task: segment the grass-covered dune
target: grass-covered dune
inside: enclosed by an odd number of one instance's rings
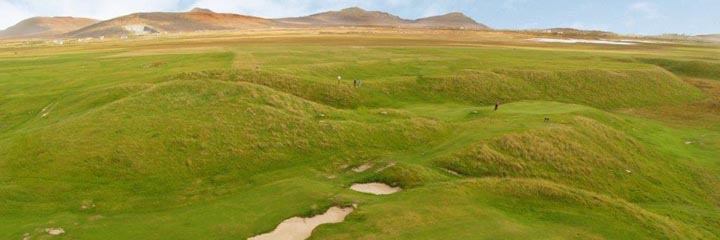
[[[358,206],[342,223],[319,225],[310,239],[717,239],[720,235],[720,150],[720,91],[710,68],[720,60],[712,49],[665,45],[615,46],[611,48],[542,44],[520,41],[510,33],[451,32],[462,36],[461,40],[420,34],[401,36],[381,31],[374,35],[360,33],[215,35],[55,46],[9,45],[0,47],[0,239],[243,239],[273,230],[280,222],[291,217],[319,215],[332,206]],[[401,192],[379,196],[350,191],[351,184],[372,182],[402,187]],[[63,235],[50,236],[47,228],[63,228]],[[690,60],[694,67],[675,67]],[[496,101],[503,102],[498,111],[492,109]],[[355,79],[364,82],[359,88],[352,85]]]
[[[627,107],[654,106],[685,103],[700,99],[704,96],[701,91],[665,70],[657,69],[635,71],[629,70],[614,70],[593,69],[570,71],[556,71],[497,69],[492,71],[481,71],[467,70],[458,72],[454,75],[423,76],[393,81],[370,81],[359,90],[350,85],[330,82],[314,82],[291,76],[244,70],[224,71],[209,71],[184,74],[174,77],[178,79],[220,79],[228,81],[247,82],[263,85],[284,91],[306,99],[341,108],[378,107],[395,104],[399,101],[409,103],[418,101],[440,103],[449,101],[470,104],[492,104],[497,101],[508,102],[527,100],[541,100],[583,104],[608,109]]]
[[[640,61],[660,66],[672,72],[682,76],[694,77],[718,80],[720,80],[720,63],[711,61],[691,60],[681,60],[659,59],[640,59]]]

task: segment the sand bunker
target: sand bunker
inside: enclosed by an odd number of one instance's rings
[[[462,176],[461,174],[455,171],[448,169],[442,169],[445,171],[448,173],[449,173],[456,176]]]
[[[359,192],[372,194],[379,195],[387,195],[395,193],[401,190],[403,190],[399,187],[392,187],[383,183],[366,183],[362,184],[354,184],[349,188],[352,190]]]
[[[621,39],[620,42],[627,42],[638,43],[655,44],[668,44],[672,42],[662,41],[644,40],[625,39],[624,39]]]
[[[48,234],[53,235],[60,235],[65,233],[64,229],[60,228],[46,228],[45,230]]]
[[[371,163],[367,163],[360,166],[354,168],[351,170],[357,173],[360,173],[365,171],[371,168],[374,165]]]
[[[567,43],[571,44],[580,43],[598,44],[619,45],[636,45],[636,43],[624,41],[619,41],[599,40],[577,39],[562,39],[542,38],[533,38],[528,40],[532,41],[550,43]]]
[[[281,223],[271,232],[255,236],[247,239],[250,240],[303,240],[309,238],[315,228],[322,224],[335,223],[343,222],[346,216],[353,212],[354,208],[350,207],[343,208],[337,207],[332,207],[323,214],[308,218],[294,217],[286,220]]]

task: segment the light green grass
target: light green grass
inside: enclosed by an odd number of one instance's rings
[[[714,93],[683,78],[689,76],[712,80],[713,50],[675,46],[614,48],[607,51],[584,46],[562,49],[532,46],[509,39],[502,44],[470,39],[461,47],[453,39],[355,35],[242,37],[224,36],[98,43],[88,45],[0,47],[0,230],[0,238],[19,239],[28,232],[32,239],[49,239],[43,228],[62,227],[67,233],[52,239],[242,239],[271,230],[285,218],[318,214],[335,205],[359,204],[344,223],[320,226],[313,235],[313,239],[431,239],[454,238],[483,239],[716,239],[720,234],[720,176],[720,125],[710,123],[700,126],[671,123],[661,114],[632,114],[634,109],[676,109],[699,103],[713,116]],[[375,196],[349,191],[351,183],[376,181],[405,188],[390,196]],[[349,169],[369,162],[375,165],[360,174]],[[676,61],[700,61],[709,60],[689,67],[675,67]],[[363,79],[363,88],[353,88],[352,79]],[[502,101],[499,111],[492,110],[494,101]]]

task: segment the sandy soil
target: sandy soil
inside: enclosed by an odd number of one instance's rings
[[[550,43],[568,43],[572,44],[577,43],[601,44],[614,45],[636,45],[636,44],[632,42],[620,41],[598,40],[578,39],[563,39],[543,38],[533,38],[528,40],[532,41]]]
[[[51,235],[60,235],[65,233],[64,229],[60,228],[48,228],[44,230]]]
[[[357,173],[360,173],[365,171],[371,168],[374,165],[371,163],[367,163],[360,166],[354,168],[351,170]]]
[[[366,193],[378,195],[387,195],[395,193],[401,190],[403,190],[399,187],[392,187],[383,183],[366,183],[362,184],[353,184],[350,189],[351,189],[358,192]]]
[[[309,238],[315,228],[322,224],[335,223],[339,223],[344,221],[345,217],[355,210],[353,207],[339,208],[341,207],[332,207],[323,214],[314,216],[309,218],[294,217],[286,220],[281,223],[271,232],[248,238],[248,240],[303,240]]]

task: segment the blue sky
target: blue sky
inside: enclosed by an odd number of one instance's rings
[[[0,0],[0,30],[8,27],[23,19],[34,16],[74,16],[106,19],[134,12],[146,11],[185,11],[197,6],[208,8],[218,12],[228,12],[266,17],[282,17],[306,15],[322,11],[336,10],[348,7],[357,6],[370,10],[386,11],[402,17],[411,19],[455,11],[463,12],[478,21],[499,29],[517,29],[563,27],[613,31],[628,34],[647,34],[676,33],[693,34],[720,33],[720,0],[476,0],[275,0],[86,0]]]

